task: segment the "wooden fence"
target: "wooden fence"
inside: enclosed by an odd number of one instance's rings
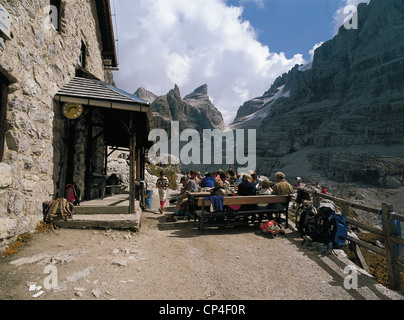
[[[348,240],[352,242],[359,250],[358,246],[365,248],[385,258],[386,259],[388,279],[390,287],[396,290],[401,290],[402,283],[401,272],[404,272],[404,259],[401,255],[401,246],[404,246],[404,239],[399,236],[398,230],[396,222],[404,223],[404,214],[395,213],[392,206],[383,203],[380,208],[376,208],[365,205],[355,203],[341,199],[306,188],[301,188],[306,192],[312,195],[313,205],[318,209],[321,204],[321,199],[327,199],[341,206],[341,213],[345,218],[349,225],[355,226],[375,234],[381,235],[384,239],[384,249],[377,247],[370,243],[361,240],[351,234],[348,236]],[[382,222],[382,229],[377,228],[366,223],[348,217],[348,208],[359,209],[368,213],[380,215]]]

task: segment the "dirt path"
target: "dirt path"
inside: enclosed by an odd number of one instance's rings
[[[165,223],[165,216],[146,211],[143,216],[141,231],[135,234],[126,231],[104,230],[58,230],[58,237],[51,232],[35,235],[28,245],[13,257],[0,257],[0,299],[9,300],[95,300],[99,299],[138,300],[274,300],[292,299],[320,300],[403,299],[401,295],[386,289],[363,272],[358,274],[358,288],[349,290],[345,289],[347,274],[343,272],[347,262],[345,258],[331,254],[323,255],[317,251],[311,251],[301,245],[301,240],[294,229],[288,229],[284,236],[273,238],[260,234],[256,227],[240,227],[229,229],[207,229],[204,236],[199,236],[192,222]],[[28,291],[30,285],[43,289]],[[157,200],[154,196],[153,208],[157,209]],[[56,266],[50,270],[44,270],[50,264]],[[57,284],[57,289],[45,287]],[[38,298],[32,295],[42,292]]]

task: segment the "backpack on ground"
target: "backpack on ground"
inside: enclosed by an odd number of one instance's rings
[[[303,203],[300,207],[300,215],[299,220],[297,224],[297,228],[300,233],[305,233],[310,232],[311,225],[308,223],[314,221],[311,218],[315,216],[317,214],[317,210],[314,206]]]
[[[263,233],[268,233],[274,236],[278,235],[279,234],[283,234],[285,233],[284,228],[282,225],[273,220],[269,220],[271,221],[267,221],[260,225],[260,228]]]
[[[321,207],[316,215],[308,218],[307,223],[303,232],[302,235],[306,235],[310,237],[311,241],[326,244],[329,248],[334,249],[342,249],[346,241],[349,227],[344,217],[340,215],[335,213],[333,209],[329,207]]]
[[[330,236],[330,242],[328,242],[328,246],[333,249],[341,249],[344,247],[347,237],[349,228],[348,224],[343,216],[337,214],[333,214],[329,216]]]
[[[65,197],[67,200],[69,202],[75,205],[80,205],[80,199],[81,193],[80,189],[75,182],[71,184],[67,184],[65,190]]]

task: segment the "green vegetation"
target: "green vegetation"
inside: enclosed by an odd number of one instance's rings
[[[165,174],[165,175],[169,180],[169,188],[173,190],[175,190],[178,188],[177,181],[177,174],[171,169],[161,167],[151,164],[147,164],[147,170],[150,174],[155,176],[160,177],[160,173],[162,170]]]

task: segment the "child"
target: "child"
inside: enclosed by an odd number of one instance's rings
[[[164,172],[162,170],[160,173],[160,177],[157,181],[156,183],[156,187],[158,188],[159,193],[160,205],[159,212],[162,214],[164,210],[164,205],[166,200],[168,185],[169,185],[169,181],[165,176]]]
[[[270,186],[271,184],[269,180],[267,179],[263,181],[261,185],[261,189],[260,189],[257,191],[258,195],[270,195],[272,194],[272,190]],[[258,203],[257,206],[258,209],[266,209],[268,208],[268,204],[266,203]]]

